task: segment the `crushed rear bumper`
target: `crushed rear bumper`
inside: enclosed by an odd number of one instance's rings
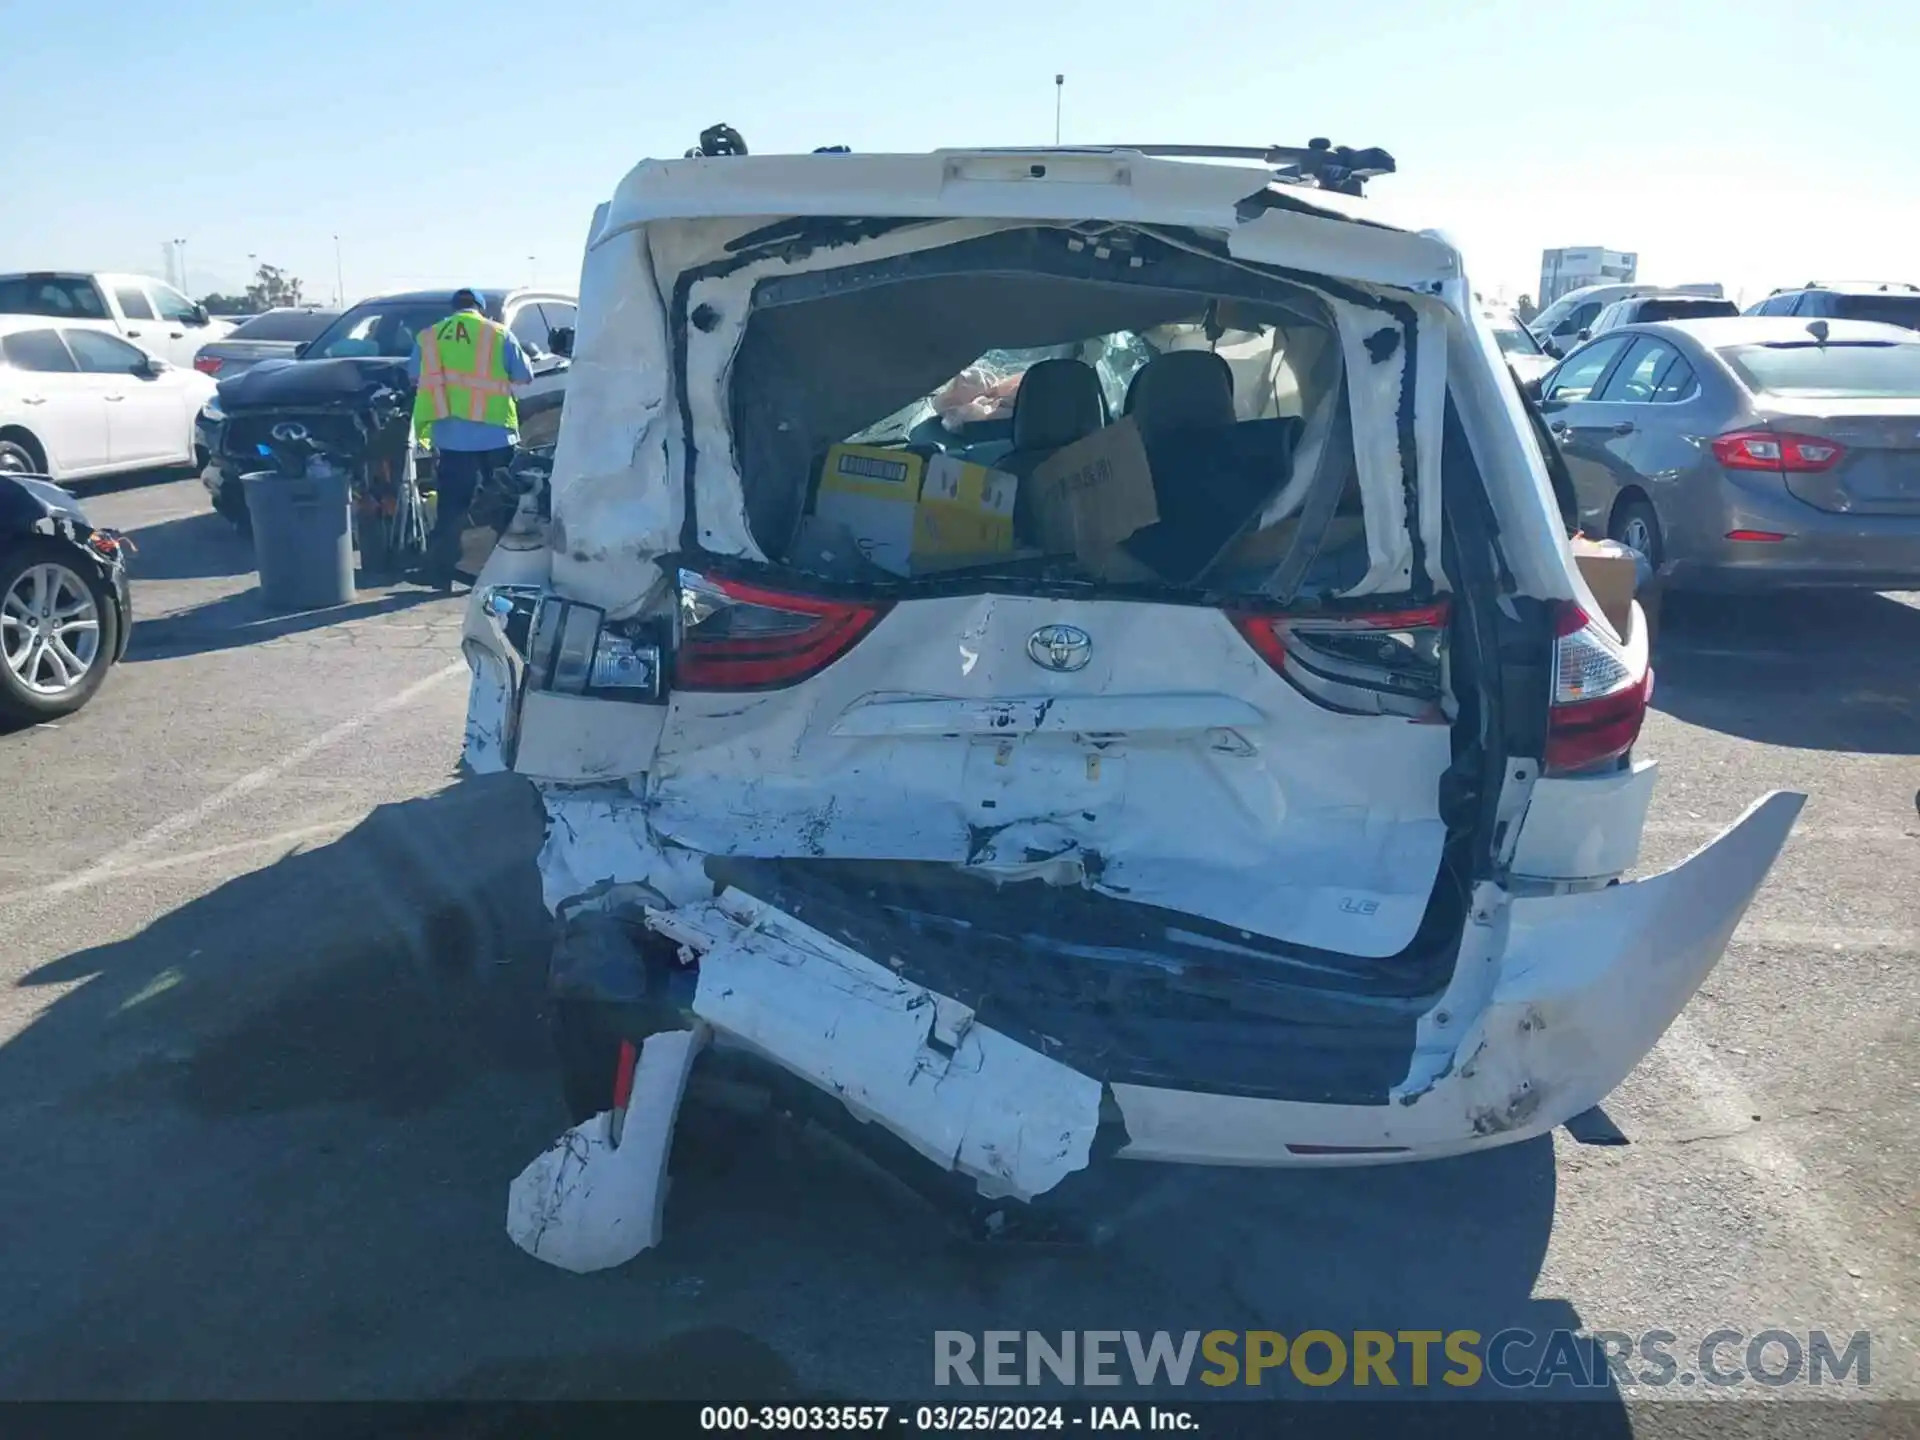
[[[1384,1105],[1319,1104],[1098,1081],[979,1022],[966,1003],[932,991],[744,892],[646,911],[646,925],[699,967],[691,1010],[716,1032],[840,1099],[856,1117],[882,1125],[941,1167],[971,1175],[985,1195],[1031,1199],[1087,1165],[1108,1093],[1125,1121],[1124,1158],[1257,1166],[1373,1163],[1442,1157],[1544,1134],[1605,1098],[1653,1047],[1716,963],[1786,840],[1805,796],[1776,791],[1694,856],[1662,874],[1582,893],[1512,897],[1495,885],[1477,892],[1452,983],[1421,1020],[1412,1065]]]

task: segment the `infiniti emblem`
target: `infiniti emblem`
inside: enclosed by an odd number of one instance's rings
[[[1091,637],[1084,631],[1072,625],[1054,624],[1041,627],[1031,634],[1027,647],[1030,658],[1044,668],[1059,672],[1073,672],[1084,668],[1091,659]]]
[[[305,425],[295,422],[287,422],[274,425],[271,431],[273,438],[284,441],[295,442],[303,441],[309,438],[309,431]]]

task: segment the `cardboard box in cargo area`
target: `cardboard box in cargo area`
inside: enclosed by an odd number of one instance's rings
[[[1577,535],[1571,543],[1577,567],[1606,618],[1617,634],[1627,635],[1637,580],[1638,562],[1632,551],[1615,541],[1596,541]]]
[[[905,577],[989,561],[1012,551],[1016,477],[942,455],[929,456],[895,448],[846,444],[834,446],[826,456],[813,517],[820,529],[851,534],[866,560],[895,575]]]
[[[1033,510],[1042,545],[1050,553],[1072,552],[1082,567],[1096,578],[1135,579],[1140,566],[1118,548],[1133,533],[1160,520],[1147,453],[1135,423],[1129,417],[1057,452],[1036,468],[1027,481],[1033,488]]]
[[[1013,517],[1018,481],[1014,475],[938,455],[930,459],[915,516],[911,555],[913,573],[924,573],[981,563],[1011,553],[1014,547]]]

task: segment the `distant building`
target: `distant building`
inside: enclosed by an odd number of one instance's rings
[[[1637,278],[1637,254],[1632,252],[1616,252],[1597,247],[1580,247],[1543,250],[1541,277],[1537,303],[1543,308],[1570,291],[1589,285],[1616,282],[1634,282]]]

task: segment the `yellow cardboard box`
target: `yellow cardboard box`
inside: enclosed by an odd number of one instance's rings
[[[1011,552],[1014,546],[1013,511],[1018,481],[1015,475],[938,455],[929,460],[916,514],[911,556],[913,571],[920,573],[974,563]]]
[[[1012,551],[1016,477],[942,455],[929,456],[888,447],[842,444],[828,450],[814,512],[822,523],[846,527],[868,561],[902,577],[982,562]]]

